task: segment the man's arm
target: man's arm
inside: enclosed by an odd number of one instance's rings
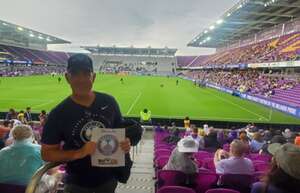
[[[87,142],[83,147],[77,150],[62,150],[59,144],[52,145],[42,144],[41,152],[42,158],[44,161],[51,162],[65,162],[80,159],[85,157],[94,153],[96,149],[96,143],[94,142]]]

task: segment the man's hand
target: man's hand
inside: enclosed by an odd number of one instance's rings
[[[131,144],[129,138],[126,138],[124,141],[120,142],[120,146],[122,150],[126,153],[129,153],[131,146]]]
[[[85,144],[84,145],[81,149],[79,149],[76,159],[80,159],[85,157],[89,155],[92,155],[96,150],[96,143],[91,141],[90,141]]]

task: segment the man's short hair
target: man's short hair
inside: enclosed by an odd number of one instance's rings
[[[245,150],[245,144],[240,140],[236,139],[232,141],[230,145],[230,151],[233,152],[231,153],[235,155],[242,156],[244,154]]]

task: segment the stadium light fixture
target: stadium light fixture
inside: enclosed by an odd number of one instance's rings
[[[208,28],[211,30],[212,30],[216,27],[213,25]]]
[[[207,29],[206,31],[205,29],[204,34],[208,33]]]
[[[35,37],[34,34],[30,33],[29,37],[30,36],[31,37]]]
[[[223,19],[219,19],[216,23],[218,24],[222,24],[223,23]]]
[[[45,39],[41,36],[37,37],[40,39]]]
[[[51,40],[48,36],[46,40],[49,42],[53,41]]]
[[[18,27],[16,28],[20,31],[23,31],[23,28],[22,27]]]
[[[231,16],[231,13],[229,13],[228,12],[227,17]]]
[[[7,26],[7,23],[3,23],[5,22],[1,23],[5,26]]]
[[[206,40],[207,41],[211,40],[211,37],[207,37]]]

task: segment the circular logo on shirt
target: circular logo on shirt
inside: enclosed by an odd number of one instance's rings
[[[108,156],[109,156],[113,154],[117,151],[119,144],[119,143],[116,137],[112,135],[104,135],[99,139],[97,143],[97,147],[100,153],[101,152],[103,155]]]
[[[87,142],[91,140],[92,133],[93,129],[101,128],[105,128],[104,124],[98,121],[91,121],[87,123],[83,126],[83,127],[80,133],[80,136],[83,142]]]

